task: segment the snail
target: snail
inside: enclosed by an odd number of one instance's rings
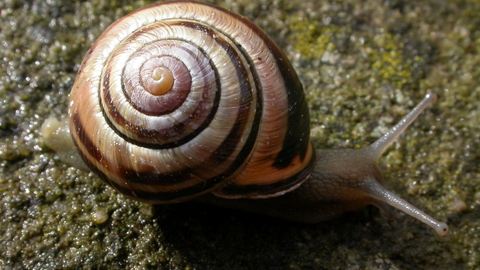
[[[46,144],[78,167],[85,165],[109,185],[130,198],[152,204],[177,203],[192,200],[245,210],[295,221],[311,223],[326,220],[373,204],[389,215],[394,215],[388,205],[399,209],[430,226],[441,236],[448,232],[447,224],[436,220],[381,186],[382,174],[375,164],[382,154],[425,108],[436,100],[436,94],[429,94],[405,117],[387,133],[365,149],[314,149],[310,140],[309,110],[299,78],[285,55],[266,34],[246,18],[217,7],[197,2],[166,2],[146,7],[130,14],[112,24],[99,38],[86,54],[70,94],[68,128],[51,119],[47,120],[42,129]],[[76,157],[71,151],[76,147],[81,158]]]

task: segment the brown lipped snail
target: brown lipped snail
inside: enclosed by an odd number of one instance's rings
[[[310,141],[309,113],[302,85],[286,56],[264,32],[244,17],[210,5],[193,2],[167,2],[153,5],[139,10],[124,17],[113,24],[105,31],[87,53],[79,71],[70,95],[69,110],[69,129],[52,119],[47,120],[42,129],[46,144],[60,154],[66,162],[80,167],[85,165],[108,184],[127,196],[140,201],[155,204],[184,202],[191,199],[302,222],[313,223],[333,218],[345,212],[357,210],[372,204],[391,215],[390,204],[430,226],[441,236],[448,232],[448,225],[434,219],[381,186],[382,176],[375,163],[384,152],[427,106],[436,101],[436,95],[428,94],[415,108],[387,133],[367,148],[357,149],[314,150]],[[76,147],[82,158],[78,158],[71,151]]]

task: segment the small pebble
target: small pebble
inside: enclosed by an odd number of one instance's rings
[[[93,218],[93,222],[97,224],[102,224],[108,220],[109,216],[109,215],[105,210],[101,209],[99,209],[94,212],[92,216]]]
[[[462,199],[458,198],[455,198],[450,207],[450,210],[457,213],[465,211],[468,208],[466,204]]]

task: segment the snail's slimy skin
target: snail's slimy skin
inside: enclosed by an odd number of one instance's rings
[[[47,120],[43,131],[46,144],[52,146],[67,163],[80,165],[77,157],[72,159],[75,146],[86,165],[103,180],[120,192],[134,199],[152,204],[177,203],[192,199],[301,222],[318,222],[372,204],[389,213],[387,204],[393,206],[429,225],[441,236],[448,232],[447,225],[432,218],[384,188],[381,174],[375,163],[384,152],[427,106],[435,101],[436,95],[430,94],[409,114],[387,133],[367,148],[358,150],[314,150],[310,142],[309,113],[302,86],[293,68],[283,53],[264,32],[245,18],[222,9],[196,2],[169,2],[150,6],[128,15],[116,22],[106,30],[88,52],[79,71],[70,96],[69,111],[69,135],[66,129],[53,120]],[[70,135],[74,142],[68,144]],[[67,142],[58,145],[57,141]]]
[[[76,148],[72,140],[70,135],[70,131],[68,125],[68,119],[59,120],[52,116],[49,116],[44,122],[41,127],[40,132],[43,138],[44,143],[50,148],[56,152],[60,160],[65,163],[71,166],[84,170],[88,170],[88,168],[83,161]]]

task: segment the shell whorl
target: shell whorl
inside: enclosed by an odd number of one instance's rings
[[[309,124],[308,109],[303,93],[303,89],[293,69],[283,53],[259,28],[245,18],[221,9],[200,3],[172,2],[150,6],[128,15],[111,25],[87,53],[72,90],[69,110],[71,134],[85,162],[100,177],[119,191],[136,199],[155,203],[180,202],[213,190],[218,197],[266,197],[280,195],[297,186],[310,174],[315,160],[309,138]]]

